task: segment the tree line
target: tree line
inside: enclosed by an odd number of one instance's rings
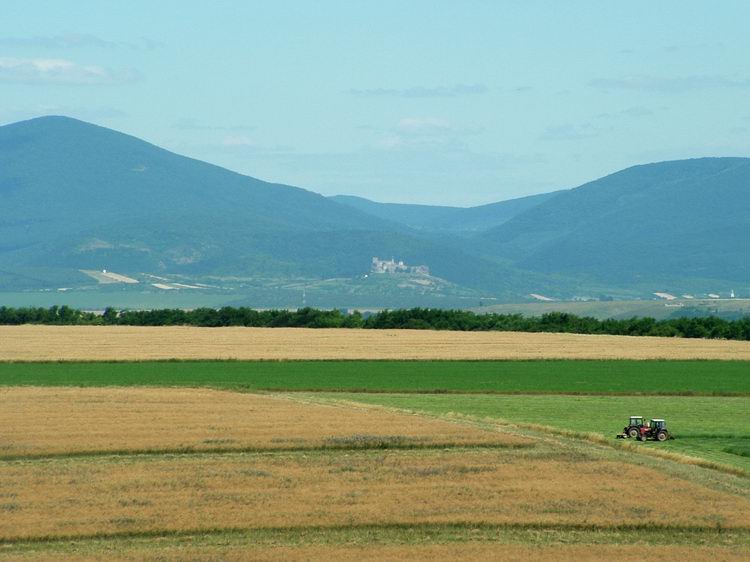
[[[555,311],[534,318],[517,314],[477,314],[469,311],[420,308],[389,310],[368,314],[306,308],[295,310],[257,310],[245,307],[201,308],[196,309],[118,310],[109,307],[102,313],[84,311],[65,306],[53,306],[49,308],[13,308],[2,306],[0,310],[0,325],[42,324],[49,325],[124,325],[129,326],[274,327],[393,329],[541,332],[722,339],[750,341],[750,315],[733,321],[712,316],[658,320],[647,317],[635,317],[627,319],[599,319]]]

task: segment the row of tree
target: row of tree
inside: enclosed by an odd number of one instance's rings
[[[307,308],[295,310],[257,310],[245,307],[201,308],[192,310],[166,309],[137,311],[108,308],[102,313],[82,311],[65,306],[55,306],[48,308],[18,308],[0,307],[0,325],[42,324],[57,325],[197,326],[206,327],[244,326],[249,327],[361,328],[366,329],[415,329],[438,330],[544,332],[722,339],[745,340],[750,342],[750,315],[736,320],[728,320],[712,316],[658,320],[651,318],[610,319],[602,320],[565,313],[550,313],[537,317],[529,317],[518,314],[476,314],[470,311],[416,308],[384,311],[365,315],[355,312],[350,314],[337,310],[323,310]]]

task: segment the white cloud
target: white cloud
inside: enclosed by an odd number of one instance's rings
[[[601,132],[590,123],[585,123],[578,125],[568,123],[565,124],[547,127],[541,137],[542,140],[564,141],[565,140],[577,140],[590,138],[598,135]]]
[[[134,42],[112,41],[91,34],[73,33],[58,35],[23,37],[14,37],[8,36],[0,37],[0,47],[18,48],[49,49],[89,48],[112,49],[120,48],[137,49],[153,49],[163,46],[161,43],[146,37],[142,37]]]
[[[67,84],[76,85],[85,84],[114,84],[132,81],[136,78],[136,73],[132,71],[115,71],[94,65],[82,65],[65,59],[49,58],[41,58],[27,59],[0,57],[0,82],[11,82],[31,84]]]
[[[234,133],[245,132],[250,132],[256,130],[255,126],[239,124],[229,125],[205,124],[197,121],[193,118],[184,118],[177,121],[173,126],[174,128],[179,129],[206,132],[230,132]]]
[[[405,149],[409,150],[420,149],[433,150],[437,148],[456,150],[464,150],[467,146],[462,138],[483,132],[485,129],[477,125],[471,124],[456,124],[446,119],[428,116],[413,117],[401,118],[393,127],[386,129],[381,129],[369,126],[361,127],[371,131],[377,135],[373,147],[380,149]]]
[[[401,134],[420,136],[452,135],[457,136],[472,135],[484,132],[484,128],[475,124],[456,124],[442,118],[432,117],[408,117],[400,120],[396,126],[395,131]]]
[[[647,107],[643,106],[633,106],[622,110],[611,112],[601,113],[596,116],[597,119],[610,119],[620,117],[640,118],[654,115],[654,111]]]
[[[390,88],[360,89],[350,89],[349,93],[356,96],[369,97],[388,96],[408,98],[423,98],[452,97],[483,94],[487,93],[489,89],[485,84],[455,84],[448,86],[440,86],[434,87],[416,86],[402,89]]]
[[[404,133],[415,134],[431,134],[449,132],[451,129],[450,123],[446,120],[432,117],[412,117],[399,120],[397,127],[398,130]]]
[[[698,75],[678,77],[666,77],[639,75],[616,79],[598,78],[590,81],[589,85],[596,88],[605,89],[617,89],[638,90],[665,93],[678,93],[699,90],[725,88],[750,88],[750,79],[735,79],[718,75]]]

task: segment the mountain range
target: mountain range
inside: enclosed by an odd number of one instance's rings
[[[266,182],[170,152],[134,137],[67,117],[43,117],[0,127],[0,290],[27,290],[79,285],[92,281],[80,271],[108,269],[126,274],[174,275],[214,279],[356,279],[368,274],[373,256],[403,260],[409,265],[428,265],[432,277],[504,300],[519,300],[534,292],[562,298],[583,294],[647,294],[661,290],[710,291],[719,286],[750,287],[750,268],[745,242],[750,236],[750,158],[707,158],[636,166],[575,188],[469,208],[378,203],[354,196],[326,197],[301,188]]]

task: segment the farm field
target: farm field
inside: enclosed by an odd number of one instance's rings
[[[475,427],[400,413],[325,404],[304,404],[284,397],[199,389],[131,388],[55,388],[11,387],[0,389],[0,425],[3,429],[0,444],[0,459],[115,453],[180,453],[204,451],[246,451],[326,449],[450,447],[465,446],[521,447],[530,445],[531,441],[517,436],[482,430]]]
[[[473,560],[499,553],[519,559],[577,557],[658,560],[693,553],[697,558],[743,559],[750,547],[750,484],[741,477],[509,425],[411,414],[337,399],[321,394],[252,394],[202,389],[7,387],[0,391],[2,443],[10,454],[0,462],[0,559],[98,559],[105,557],[132,559],[287,559],[291,558],[394,559],[407,555],[416,559],[463,556]],[[637,481],[659,482],[659,486],[634,486],[622,494],[622,471]],[[223,434],[234,442],[216,443],[214,438]]]
[[[585,361],[559,360],[530,361],[246,361],[126,362],[0,363],[0,386],[30,385],[36,386],[162,386],[207,387],[240,390],[442,393],[611,394],[719,395],[734,396],[750,396],[750,361]]]
[[[338,360],[372,359],[413,360],[456,360],[589,359],[750,360],[750,342],[698,339],[511,332],[462,332],[419,330],[371,330],[349,329],[148,327],[106,326],[24,326],[0,326],[0,361],[149,360],[172,359],[303,360],[333,359]]]
[[[580,560],[747,559],[750,545],[750,457],[744,455],[750,443],[750,362],[741,360],[648,360],[639,355],[637,360],[471,360],[142,361],[0,362],[0,560],[60,560],[75,559],[246,560],[329,559],[370,560],[484,558]],[[613,439],[631,413],[665,418],[678,438],[665,444],[620,442]],[[217,341],[199,341],[202,354],[241,348],[247,331],[227,349],[222,330],[207,330]],[[311,331],[273,331],[265,348],[278,351]],[[319,359],[339,345],[341,356],[347,355],[346,342],[329,340],[319,355],[310,342],[297,351]],[[150,359],[153,349],[136,338],[128,341],[133,359]],[[733,357],[730,342],[712,342],[719,357]],[[34,328],[27,354],[46,349]],[[89,360],[106,349],[97,335],[87,353]],[[0,355],[20,344],[0,338]],[[406,340],[398,340],[388,352],[406,349]],[[172,355],[184,351],[167,336]],[[539,334],[524,334],[530,350]],[[585,348],[569,348],[585,358]],[[476,358],[490,347],[473,349]]]
[[[438,395],[336,394],[330,397],[428,413],[440,416],[466,415],[479,419],[495,419],[503,422],[540,425],[584,434],[591,433],[611,440],[613,445],[620,445],[613,437],[622,430],[630,414],[664,418],[676,438],[663,443],[632,443],[637,447],[654,450],[681,453],[740,468],[750,473],[750,397],[646,396],[556,396]]]
[[[355,529],[335,529],[269,530],[207,534],[194,534],[160,537],[156,545],[153,538],[113,538],[29,544],[12,555],[12,560],[32,560],[42,557],[46,561],[80,560],[85,561],[101,560],[103,555],[125,560],[195,561],[212,560],[241,561],[335,560],[367,561],[438,560],[465,560],[482,562],[493,559],[514,560],[588,561],[613,560],[659,562],[672,559],[704,561],[745,561],[748,549],[743,546],[744,534],[733,531],[682,533],[674,528],[656,534],[645,531],[562,531],[550,528],[531,529],[485,526],[447,526],[431,525],[424,527],[366,527]],[[588,542],[584,544],[571,544],[571,536],[577,541]],[[449,542],[433,544],[436,539]]]

